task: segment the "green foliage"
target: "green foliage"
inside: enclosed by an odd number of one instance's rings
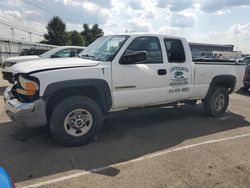
[[[90,44],[99,37],[104,35],[103,29],[99,28],[98,24],[94,24],[91,29],[88,24],[83,24],[83,31],[81,32],[75,31],[77,30],[66,32],[66,25],[60,17],[56,16],[55,15],[48,23],[46,27],[47,29],[47,33],[43,35],[45,40],[40,41],[40,43],[50,44],[55,45],[70,45],[83,46],[87,46]]]
[[[83,37],[78,31],[74,30],[74,31],[67,32],[67,35],[68,45],[81,46],[85,45],[84,44],[84,40]]]
[[[84,29],[81,33],[85,40],[85,45],[88,46],[90,44],[99,37],[104,35],[104,33],[102,29],[98,27],[98,24],[94,24],[91,29],[88,24],[83,24],[83,29]]]
[[[58,16],[54,16],[49,22],[46,27],[47,28],[47,32],[48,33],[44,34],[45,41],[41,41],[44,43],[56,45],[66,45],[67,43],[66,25],[65,24]]]

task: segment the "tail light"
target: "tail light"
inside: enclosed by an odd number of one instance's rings
[[[245,73],[243,81],[246,81],[248,74],[248,66],[246,66],[245,71]]]

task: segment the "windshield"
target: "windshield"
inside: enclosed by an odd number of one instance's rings
[[[101,61],[112,61],[115,56],[119,50],[123,45],[128,38],[128,36],[123,35],[125,36],[119,35],[121,36],[104,36],[97,39],[92,43],[80,54],[79,53],[79,57],[91,59]]]

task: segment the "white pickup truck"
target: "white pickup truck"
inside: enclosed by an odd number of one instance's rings
[[[94,137],[102,127],[104,116],[115,111],[138,107],[142,107],[154,105],[162,105],[180,101],[195,104],[198,99],[203,102],[205,111],[210,115],[216,117],[223,115],[227,108],[229,100],[229,94],[238,90],[242,87],[246,65],[227,62],[193,62],[187,41],[183,38],[173,37],[164,35],[144,34],[127,34],[100,37],[83,51],[80,58],[45,59],[35,63],[31,61],[12,66],[11,70],[15,77],[15,84],[7,88],[4,94],[6,112],[12,120],[24,127],[36,127],[48,125],[52,134],[57,141],[65,145],[82,145]]]

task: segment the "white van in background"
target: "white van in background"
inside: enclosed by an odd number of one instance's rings
[[[41,59],[56,58],[62,58],[75,57],[85,49],[85,47],[79,46],[62,46],[53,49],[40,55],[31,55],[23,56],[11,57],[6,59],[3,64],[3,71],[2,69],[3,79],[5,80],[9,80],[7,81],[12,82],[12,74],[9,70],[10,67],[15,64],[31,60]]]

